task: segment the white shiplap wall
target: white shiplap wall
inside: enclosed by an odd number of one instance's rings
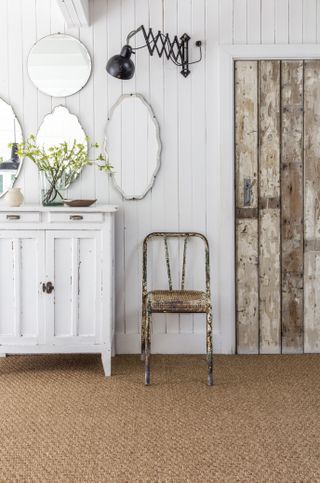
[[[87,168],[72,188],[70,196],[97,197],[100,202],[112,202],[120,205],[116,223],[116,316],[117,348],[118,352],[137,352],[139,348],[141,265],[141,242],[147,233],[154,230],[196,230],[206,233],[211,244],[215,333],[215,351],[220,352],[232,352],[234,345],[233,329],[221,313],[221,301],[223,297],[224,267],[219,255],[219,245],[233,241],[223,239],[223,206],[221,202],[220,176],[223,165],[219,160],[219,105],[224,108],[219,96],[219,47],[224,44],[260,44],[315,43],[320,41],[320,0],[90,0],[91,27],[67,29],[54,0],[0,0],[0,96],[12,104],[21,122],[25,134],[35,133],[44,116],[59,104],[64,104],[77,115],[90,138],[101,143],[108,110],[122,92],[140,92],[149,100],[160,123],[163,146],[162,165],[153,189],[143,201],[123,201],[110,184],[106,176],[93,168]],[[78,38],[87,46],[93,59],[93,73],[87,86],[79,93],[67,98],[53,99],[38,92],[29,80],[26,70],[28,52],[35,41],[44,36],[58,31],[68,33]],[[122,83],[106,75],[105,64],[108,57],[119,51],[127,33],[141,23],[174,34],[188,32],[193,40],[202,39],[205,43],[204,61],[192,67],[192,74],[185,80],[173,64],[150,56],[145,52],[139,52],[136,61],[136,75],[132,81]],[[200,317],[168,316],[155,318],[153,346],[155,351],[170,352],[198,352],[204,349],[204,322]],[[24,165],[19,183],[23,190],[27,202],[38,202],[38,172],[28,160]],[[197,252],[191,277],[195,283],[201,280],[200,265],[202,261]],[[164,274],[160,269],[160,260],[153,256],[158,278],[163,282]],[[199,54],[195,48],[192,53]]]

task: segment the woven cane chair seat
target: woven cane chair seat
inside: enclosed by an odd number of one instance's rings
[[[206,313],[211,304],[206,292],[185,290],[157,290],[148,292],[147,302],[152,312],[157,313]]]

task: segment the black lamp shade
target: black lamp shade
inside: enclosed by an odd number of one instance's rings
[[[125,45],[122,49],[120,55],[115,55],[110,58],[107,63],[106,68],[107,72],[114,77],[123,80],[127,80],[131,79],[134,75],[135,71],[135,66],[133,62],[130,58],[132,54],[132,49],[130,45]]]

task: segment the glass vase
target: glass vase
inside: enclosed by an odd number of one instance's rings
[[[64,204],[64,191],[65,189],[63,177],[56,181],[51,178],[49,173],[44,172],[40,172],[40,176],[41,192],[40,191],[41,202],[43,206],[60,206]]]

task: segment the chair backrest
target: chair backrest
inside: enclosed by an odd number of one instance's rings
[[[167,271],[169,289],[171,292],[173,288],[172,283],[170,260],[168,244],[168,238],[184,238],[183,251],[181,279],[181,290],[184,290],[186,269],[187,247],[189,239],[193,237],[199,238],[204,242],[205,252],[205,273],[206,293],[210,298],[210,271],[209,250],[209,246],[207,238],[203,234],[195,232],[153,232],[146,236],[143,242],[143,281],[142,286],[143,296],[147,294],[147,253],[148,241],[154,238],[162,238],[164,241],[165,255]]]

